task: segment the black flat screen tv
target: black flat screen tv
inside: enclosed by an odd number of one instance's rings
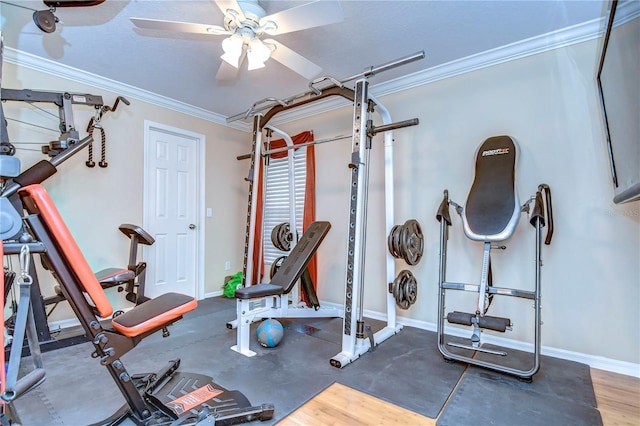
[[[612,0],[609,7],[597,74],[597,87],[601,105],[605,137],[613,181],[614,193],[613,202],[617,204],[640,200],[640,1],[635,0],[623,1]]]

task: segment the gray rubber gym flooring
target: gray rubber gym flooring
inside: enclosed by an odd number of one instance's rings
[[[215,382],[228,389],[242,391],[254,405],[273,402],[276,414],[268,424],[275,424],[331,384],[337,382],[432,418],[439,417],[438,425],[493,424],[498,425],[602,425],[587,365],[543,356],[540,371],[531,383],[524,383],[513,377],[462,364],[444,362],[437,349],[435,333],[408,327],[342,370],[329,366],[329,359],[340,351],[341,319],[281,320],[285,328],[285,338],[278,347],[271,349],[261,348],[254,339],[251,346],[258,354],[250,359],[228,349],[235,343],[235,331],[225,328],[226,322],[235,318],[235,300],[216,297],[199,302],[198,309],[170,328],[171,336],[164,340],[159,333],[149,337],[121,359],[131,374],[157,371],[170,359],[181,358],[180,371],[201,373],[213,377]],[[97,360],[90,357],[92,345],[84,343],[43,354],[47,377],[45,383],[16,402],[16,409],[24,425],[84,425],[107,418],[125,402],[106,370]],[[370,320],[374,331],[381,324]],[[29,367],[29,359],[24,359],[22,364]]]

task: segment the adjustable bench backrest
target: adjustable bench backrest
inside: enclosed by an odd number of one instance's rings
[[[510,237],[518,222],[520,215],[520,204],[515,184],[515,168],[517,156],[517,147],[514,140],[508,136],[498,136],[487,139],[479,148],[476,156],[475,173],[474,180],[462,215],[464,231],[468,238],[480,241],[503,241]]]
[[[46,190],[40,184],[34,184],[21,189],[20,193],[24,207],[31,214],[38,214],[54,244],[73,272],[82,291],[89,296],[99,316],[105,318],[110,316],[114,311],[105,293],[71,234]]]
[[[240,299],[248,299],[265,296],[284,294],[288,294],[299,279],[300,279],[316,251],[331,227],[330,222],[322,221],[318,221],[310,224],[275,274],[272,278],[270,284],[261,284],[239,288],[235,291],[235,296]]]
[[[285,294],[290,292],[294,285],[300,278],[321,243],[331,227],[330,222],[317,221],[311,224],[305,231],[303,235],[294,247],[272,278],[270,284],[282,286]]]
[[[50,240],[47,250],[58,254],[73,277],[66,279],[59,276],[62,286],[69,292],[74,294],[69,299],[74,310],[85,327],[88,319],[87,306],[100,317],[105,318],[113,314],[113,309],[104,291],[61,217],[49,195],[41,185],[37,184],[21,188],[20,194],[25,209],[31,214],[37,214],[46,235],[36,235],[37,238]],[[112,323],[114,329],[125,336],[134,338],[142,337],[159,330],[176,321],[185,313],[197,308],[197,301],[192,297],[176,293],[166,293],[113,318]],[[84,294],[91,298],[92,306],[86,302]],[[93,334],[95,329],[87,330]]]

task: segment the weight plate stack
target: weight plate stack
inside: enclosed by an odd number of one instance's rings
[[[271,239],[273,246],[282,251],[289,251],[291,247],[291,243],[293,239],[293,236],[290,230],[290,226],[288,222],[284,222],[277,225],[272,229],[271,235]]]
[[[417,296],[417,281],[414,275],[408,270],[402,270],[395,279],[393,283],[390,284],[390,290],[393,295],[398,307],[405,310],[415,303]]]
[[[392,227],[387,240],[390,254],[396,258],[400,259],[404,259],[407,264],[412,265],[418,264],[423,254],[424,248],[424,239],[421,227],[418,221],[414,219],[409,219],[402,225],[396,225]]]

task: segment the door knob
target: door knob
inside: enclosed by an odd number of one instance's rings
[[[190,224],[189,226],[189,230],[190,229],[192,230],[196,228],[196,225],[194,224]]]

